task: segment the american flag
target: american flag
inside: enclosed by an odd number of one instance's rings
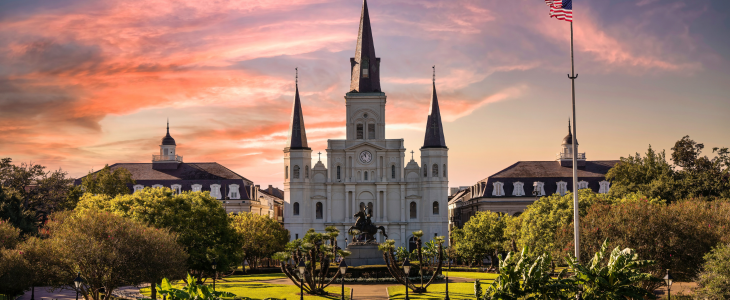
[[[550,17],[554,17],[560,20],[564,20],[572,23],[573,18],[572,9],[572,0],[545,0],[547,5],[550,7]]]

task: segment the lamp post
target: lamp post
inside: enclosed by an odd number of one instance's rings
[[[215,292],[215,281],[217,276],[216,269],[217,265],[216,260],[214,257],[212,264],[213,274],[213,289]]]
[[[301,258],[299,264],[298,263],[298,267],[300,274],[300,300],[304,300],[303,295],[303,280],[306,268],[306,266],[303,258]]]
[[[449,281],[448,277],[450,270],[450,257],[449,253],[451,249],[450,247],[447,251],[447,256],[448,270],[449,270],[446,275],[446,295],[444,299],[445,300],[450,300],[448,287]]]
[[[665,284],[667,285],[668,293],[668,300],[671,300],[671,287],[673,283],[673,278],[671,274],[669,269],[668,268],[666,274],[664,277]]]
[[[405,285],[405,291],[406,293],[405,300],[409,300],[408,294],[408,288],[409,274],[411,266],[410,262],[408,257],[406,257],[405,261],[404,261],[402,266],[404,270],[406,282]]]
[[[345,261],[344,257],[343,257],[340,264],[339,263],[339,267],[341,275],[341,279],[342,293],[341,300],[345,300],[344,278],[344,276],[348,267]]]
[[[76,288],[76,300],[78,300],[79,292],[79,291],[81,287],[81,283],[82,285],[83,280],[80,276],[80,272],[78,272],[77,276],[78,277],[74,279],[74,284]]]

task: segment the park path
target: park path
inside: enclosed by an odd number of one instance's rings
[[[35,300],[76,300],[76,293],[74,290],[66,289],[61,290],[49,291],[49,287],[35,287]],[[139,294],[139,288],[132,286],[127,286],[125,287],[121,287],[113,291],[116,295],[118,291],[119,292],[129,294]],[[30,300],[32,295],[31,291],[28,291],[17,300]],[[83,296],[79,295],[79,300],[84,300]]]

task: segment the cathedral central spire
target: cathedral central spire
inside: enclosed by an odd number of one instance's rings
[[[368,10],[367,1],[363,0],[360,25],[358,35],[355,57],[351,58],[351,81],[350,92],[364,93],[381,92],[379,76],[379,70],[380,58],[376,58],[374,47],[373,38]]]
[[[295,86],[295,94],[292,115],[287,144],[285,149],[290,150],[295,150],[302,149],[311,150],[308,146],[301,103],[298,88],[298,69],[295,68],[296,73]]]
[[[435,85],[435,66],[433,66],[433,71],[432,94],[431,105],[429,115],[427,121],[423,148],[446,148],[445,140],[440,112]]]

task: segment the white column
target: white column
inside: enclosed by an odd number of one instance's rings
[[[386,222],[388,221],[387,216],[387,210],[388,212],[387,205],[387,187],[385,191],[383,191],[383,216],[381,220]]]
[[[400,186],[401,192],[400,190],[401,206],[401,222],[405,222],[406,220],[405,213],[406,215],[406,211],[407,205],[406,207],[405,190],[405,185],[401,184]]]
[[[326,208],[327,216],[326,218],[327,222],[331,222],[331,218],[332,212],[331,208],[332,206],[332,188],[331,184],[327,184],[327,202],[326,200],[327,206]]]
[[[350,220],[348,216],[350,199],[350,194],[348,190],[346,188],[345,193],[344,202],[345,206],[344,215],[344,222],[346,222],[349,220]]]

